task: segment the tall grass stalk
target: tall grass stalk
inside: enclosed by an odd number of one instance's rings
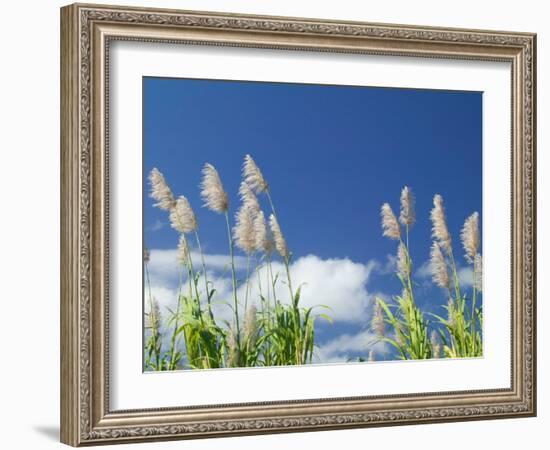
[[[382,226],[384,235],[398,241],[397,274],[402,286],[402,294],[395,297],[396,305],[388,305],[382,298],[377,298],[376,307],[380,307],[384,312],[384,319],[393,331],[393,336],[379,336],[378,340],[387,342],[397,349],[402,359],[419,359],[445,357],[465,357],[480,356],[482,352],[481,329],[483,318],[482,310],[477,307],[478,285],[481,257],[478,253],[479,243],[478,214],[474,213],[466,220],[461,235],[467,261],[473,266],[473,281],[471,307],[467,307],[468,298],[462,290],[452,244],[452,238],[447,226],[443,198],[439,195],[435,195],[433,201],[434,205],[431,214],[433,243],[431,248],[430,259],[433,282],[449,293],[449,300],[444,308],[447,312],[447,318],[434,314],[429,314],[437,319],[436,324],[430,324],[416,304],[409,243],[409,231],[415,219],[414,204],[414,197],[410,188],[404,187],[401,196],[401,212],[399,221],[404,228],[404,236],[393,212],[388,204],[382,206]],[[373,329],[379,326],[373,321]]]
[[[202,248],[200,239],[199,238],[198,229],[195,229],[194,232],[196,242],[199,253],[200,254],[204,280],[206,297],[207,297],[208,312],[211,319],[214,320],[214,316],[212,311],[211,302],[212,295],[209,289],[209,284],[207,275],[206,266],[204,255]]]
[[[376,298],[376,307],[383,310],[386,322],[393,330],[393,336],[382,335],[378,330],[378,339],[388,343],[396,349],[402,359],[427,359],[432,357],[432,350],[428,334],[429,322],[425,319],[423,314],[416,304],[414,295],[414,284],[412,278],[412,271],[413,263],[410,255],[409,238],[409,228],[415,223],[414,197],[410,188],[404,187],[401,194],[401,212],[398,220],[388,203],[384,204],[381,209],[383,235],[398,242],[397,263],[396,274],[402,286],[402,294],[394,297],[396,303],[388,305],[381,297]],[[401,226],[405,229],[405,240],[403,240],[403,233]]]
[[[436,195],[434,199],[434,206],[431,213],[433,228],[434,246],[442,246],[449,260],[447,261],[439,254],[440,263],[436,264],[442,271],[444,266],[450,265],[452,279],[449,283],[454,286],[454,296],[453,290],[449,288],[450,297],[446,307],[447,313],[447,319],[434,314],[443,328],[439,333],[443,342],[443,351],[446,357],[474,357],[482,355],[481,332],[476,323],[482,323],[482,312],[476,309],[477,292],[476,287],[476,258],[479,245],[478,214],[474,213],[466,220],[461,233],[461,239],[466,252],[465,256],[467,261],[473,265],[473,283],[471,303],[471,308],[467,307],[467,296],[461,291],[456,262],[454,256],[451,241],[451,236],[447,228],[442,196]],[[434,271],[434,281],[438,278]],[[443,288],[443,283],[437,283]]]
[[[229,245],[230,258],[231,264],[232,281],[233,299],[234,317],[236,329],[236,337],[237,347],[241,348],[240,347],[240,334],[239,315],[237,291],[237,281],[235,265],[234,258],[234,246],[232,237],[228,211],[226,210],[225,215]]]
[[[148,266],[150,255],[149,251],[145,248],[144,253],[144,270],[146,278],[146,283],[148,294],[149,312],[146,316],[147,322],[146,329],[150,330],[150,335],[145,343],[145,368],[155,370],[163,370],[164,366],[162,362],[162,338],[160,328],[160,324],[161,320],[158,305],[152,294]]]
[[[210,164],[205,164],[202,172],[201,195],[207,208],[224,215],[229,249],[232,285],[232,321],[225,328],[218,325],[212,307],[213,296],[216,291],[208,279],[205,257],[199,236],[196,218],[186,198],[182,196],[175,199],[161,172],[154,168],[149,177],[151,184],[151,197],[156,201],[155,206],[168,212],[172,227],[180,233],[180,243],[187,250],[183,257],[177,256],[183,268],[179,276],[177,304],[167,323],[171,330],[169,351],[163,355],[160,313],[152,296],[148,272],[146,276],[150,303],[149,323],[153,324],[146,346],[148,369],[159,370],[173,370],[180,367],[198,368],[233,367],[245,367],[261,365],[285,365],[306,364],[312,361],[315,344],[315,319],[321,317],[330,320],[326,314],[313,314],[313,308],[300,307],[301,288],[294,290],[291,275],[291,256],[281,231],[267,183],[252,158],[247,155],[243,169],[243,179],[239,191],[243,204],[236,217],[235,237],[232,232],[229,215],[229,202],[217,170]],[[281,256],[285,269],[286,283],[290,297],[288,303],[283,303],[278,296],[279,274],[274,273],[272,254],[273,246]],[[247,257],[243,317],[239,300],[235,251],[239,247]],[[193,233],[201,259],[202,273],[195,271],[187,240],[188,233]],[[256,194],[265,193],[272,211],[268,227]],[[254,301],[252,294],[255,281],[259,292],[259,302]],[[184,293],[184,266],[187,270],[188,292]],[[203,275],[205,303],[199,286]],[[257,311],[256,304],[261,304],[261,310]],[[180,349],[180,337],[184,345]],[[265,281],[261,274],[265,270]],[[258,253],[263,256],[256,260]]]

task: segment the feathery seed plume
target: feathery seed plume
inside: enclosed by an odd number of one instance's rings
[[[268,190],[268,185],[261,172],[255,162],[248,153],[245,157],[242,171],[244,180],[252,190],[256,193],[264,192]]]
[[[397,256],[397,264],[396,262],[398,272],[401,277],[405,280],[409,275],[409,267],[406,249],[404,243],[400,242],[398,247]]]
[[[436,331],[434,329],[431,334],[431,344],[433,352],[433,358],[440,358],[441,356],[441,345],[439,342],[438,336]]]
[[[152,332],[153,335],[158,335],[160,332],[160,327],[161,317],[160,308],[157,300],[153,297],[151,301],[150,309],[147,315],[148,319],[148,327]]]
[[[206,163],[204,166],[202,171],[203,177],[201,184],[201,196],[206,206],[214,212],[225,213],[228,209],[228,196],[223,187],[219,174],[213,165]]]
[[[233,326],[229,330],[227,337],[228,353],[228,359],[227,363],[228,367],[238,367],[240,358],[240,351],[238,345],[236,333]]]
[[[189,233],[193,231],[197,228],[197,224],[195,215],[186,197],[182,195],[177,200],[174,207],[171,209],[169,217],[172,228],[173,228],[181,233]]]
[[[257,215],[260,210],[260,206],[257,197],[249,186],[245,181],[242,181],[239,188],[239,194],[243,205],[249,209],[253,217]]]
[[[255,250],[258,251],[263,252],[267,255],[270,255],[273,250],[273,241],[270,235],[265,218],[264,212],[260,210],[254,219]]]
[[[434,207],[431,211],[432,229],[432,236],[439,241],[439,242],[448,254],[452,252],[450,232],[448,231],[442,197],[438,194],[436,194],[433,199]]]
[[[450,281],[447,264],[439,243],[434,241],[431,248],[430,255],[430,266],[432,274],[432,279],[435,284],[443,288],[448,288]]]
[[[404,347],[405,347],[407,343],[407,339],[403,325],[400,323],[398,323],[395,330],[395,339],[399,346]]]
[[[190,255],[188,243],[186,238],[184,234],[180,234],[177,250],[177,259],[180,264],[185,266],[189,263],[189,259]]]
[[[286,259],[289,255],[287,245],[279,225],[277,220],[275,216],[271,213],[269,220],[271,230],[275,244],[275,248],[282,257]]]
[[[236,224],[233,229],[233,233],[235,241],[235,245],[246,253],[249,254],[253,253],[256,247],[254,220],[249,209],[243,204],[236,214]]]
[[[406,185],[402,190],[400,199],[401,203],[401,207],[399,220],[402,225],[406,225],[410,227],[414,224],[415,220],[415,197],[411,189]]]
[[[483,274],[483,268],[482,257],[479,253],[475,255],[475,274],[474,272],[475,278],[475,282],[474,286],[477,291],[482,292],[483,282],[482,284]]]
[[[461,238],[464,250],[465,250],[465,257],[469,263],[473,263],[475,257],[478,251],[479,245],[479,230],[478,226],[479,220],[479,216],[477,212],[475,212],[467,218],[462,229],[461,234]]]
[[[385,202],[382,206],[381,211],[382,220],[383,236],[389,237],[391,239],[399,240],[401,236],[401,230],[398,221],[389,204]]]
[[[153,168],[150,173],[148,178],[151,186],[150,197],[154,199],[157,203],[153,205],[162,209],[168,211],[172,209],[175,203],[174,197],[170,189],[165,180],[163,175],[157,168]]]
[[[248,344],[249,348],[254,347],[256,342],[258,332],[257,311],[255,304],[250,305],[245,314],[244,332],[245,340]]]
[[[373,317],[371,323],[371,329],[375,332],[378,337],[384,337],[385,333],[385,326],[383,312],[382,307],[378,299],[375,304]]]
[[[448,320],[449,327],[454,328],[456,325],[456,320],[455,316],[454,311],[455,310],[453,301],[450,297],[447,304],[448,317],[447,322]]]

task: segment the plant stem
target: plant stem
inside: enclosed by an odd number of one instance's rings
[[[250,269],[250,256],[251,255],[247,254],[247,261],[246,276],[245,297],[244,310],[246,314],[247,309],[249,292]]]
[[[476,259],[474,256],[473,263],[473,288],[472,303],[471,326],[472,343],[472,347],[473,357],[475,354],[476,350],[475,323],[476,319],[475,315],[476,297],[476,291],[477,293],[476,284],[476,276],[477,270],[476,263]]]
[[[455,287],[456,301],[457,299],[457,303],[461,297],[461,295],[458,277],[456,269],[456,266],[452,249],[450,249],[449,252],[449,257],[451,261],[451,266],[452,268]]]
[[[267,197],[273,214],[276,218],[278,220],[277,216],[272,199],[270,193],[269,189],[266,189],[265,192]]]
[[[239,318],[238,309],[237,286],[236,273],[234,259],[234,249],[233,242],[229,220],[229,214],[227,209],[225,215],[227,230],[229,245],[230,256],[231,260],[232,278],[233,291],[234,303],[234,310],[236,330],[237,345],[240,350],[240,333]]]
[[[153,307],[152,292],[150,283],[150,279],[148,269],[148,265],[146,260],[144,263],[144,269],[146,277],[146,282],[148,290],[148,295],[150,311],[150,315],[154,314],[153,311]],[[156,334],[154,330],[152,328],[153,340],[155,344],[154,350],[155,354],[155,358],[158,363],[158,355],[156,355],[157,351],[156,350]]]
[[[287,278],[287,282],[289,290],[291,303],[293,307],[295,318],[294,317],[295,325],[295,330],[297,334],[301,335],[300,315],[297,303],[295,301],[292,285],[290,273],[290,258],[288,253],[284,256],[284,260]],[[270,193],[270,192],[267,188],[265,191],[269,202],[271,207],[272,212],[280,227],[280,225],[272,199]],[[300,345],[296,345],[296,357],[300,359],[296,361],[299,365],[301,362],[301,352]]]
[[[203,274],[205,285],[205,289],[207,297],[207,302],[209,315],[212,320],[214,320],[213,311],[212,313],[211,304],[210,291],[209,291],[207,275],[205,262],[204,255],[198,233],[196,228],[194,232],[197,245],[198,249],[201,256],[201,261],[203,270]]]
[[[181,294],[183,283],[182,271],[179,274],[179,282],[177,302],[176,315],[174,329],[173,333],[171,337],[170,360],[169,367],[172,371],[175,369],[174,365],[175,363],[174,358],[175,360],[176,340],[176,334],[178,329],[179,319],[180,306],[181,302]]]

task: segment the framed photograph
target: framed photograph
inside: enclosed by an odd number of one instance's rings
[[[457,29],[75,4],[61,9],[61,236],[61,441],[69,445],[85,445],[530,416],[536,415],[535,280],[536,275],[535,146],[536,35],[529,33]]]

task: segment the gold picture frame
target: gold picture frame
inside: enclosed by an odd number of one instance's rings
[[[218,13],[75,4],[61,8],[61,442],[75,446],[172,439],[182,439],[454,421],[534,416],[536,412],[536,211],[536,35],[528,33],[441,28]],[[108,227],[108,112],[107,108],[109,44],[115,40],[129,40],[295,50],[501,61],[511,62],[512,198],[512,324],[511,385],[509,389],[308,400],[149,410],[111,411],[109,407],[108,372]]]

